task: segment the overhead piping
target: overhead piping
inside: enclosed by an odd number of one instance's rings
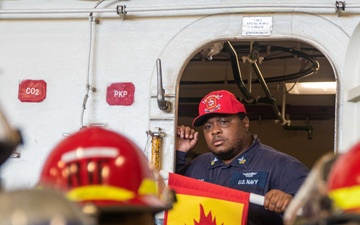
[[[243,96],[248,103],[253,102],[254,100],[254,98],[250,93],[244,83],[242,78],[241,71],[237,54],[233,47],[229,41],[228,41],[224,43],[224,48],[228,51],[230,55],[230,59],[232,67],[233,75],[235,82],[238,87],[243,95]]]
[[[253,4],[249,5],[248,3],[242,4],[225,4],[203,5],[168,6],[164,7],[158,6],[136,7],[128,7],[125,5],[117,5],[116,7],[109,9],[104,8],[102,9],[85,8],[67,9],[0,9],[0,14],[12,14],[17,16],[25,14],[77,14],[100,13],[112,13],[120,15],[120,14],[148,12],[163,12],[178,11],[182,13],[185,11],[195,11],[212,10],[216,10],[220,13],[224,13],[224,10],[230,10],[230,13],[243,12],[248,12],[252,10],[255,10],[260,13],[269,12],[286,12],[291,13],[295,12],[314,13],[337,13],[345,11],[345,5],[346,7],[347,13],[359,13],[356,9],[360,9],[360,4],[349,3],[345,4],[345,1],[336,1],[335,3],[323,4],[289,4],[279,3],[257,4]]]
[[[266,102],[271,104],[276,116],[281,123],[283,127],[283,129],[288,130],[304,130],[308,132],[308,139],[312,139],[312,134],[313,128],[310,126],[291,126],[289,121],[285,119],[283,115],[279,110],[276,104],[276,99],[272,96],[270,91],[264,78],[257,64],[257,57],[259,57],[259,46],[257,42],[251,44],[253,45],[250,54],[252,56],[256,55],[256,57],[251,58],[251,62],[252,66],[265,93],[266,97],[264,98]],[[253,98],[250,92],[246,88],[242,79],[240,67],[238,62],[238,58],[236,52],[229,41],[224,44],[225,49],[230,53],[230,59],[232,66],[234,79],[241,92],[245,95],[246,100]],[[317,71],[318,67],[316,67],[315,71],[311,72],[309,75],[313,74]],[[300,75],[304,76],[308,76],[306,73]],[[255,99],[252,103],[256,103],[260,100],[255,101]],[[312,60],[315,62],[318,64],[316,60]]]
[[[258,10],[260,8],[268,10],[272,10],[269,12],[300,12],[304,9],[320,9],[323,14],[325,9],[335,9],[337,13],[341,11],[345,11],[345,9],[360,9],[360,4],[352,3],[349,4],[344,1],[335,1],[335,4],[317,4],[313,3],[309,4],[299,3],[300,4],[273,3],[247,4],[249,3],[239,4],[204,5],[184,6],[172,6],[162,7],[156,6],[142,7],[138,7],[126,9],[125,13],[132,12],[139,12],[162,11],[173,11],[196,10],[208,10],[229,9],[233,9],[242,10],[245,12],[250,12],[248,11],[255,8],[259,12],[264,12]],[[273,9],[277,9],[279,11],[274,11]],[[281,11],[280,9],[284,10],[286,11]],[[310,12],[317,13],[312,11]]]
[[[303,71],[296,73],[268,78],[265,79],[266,82],[277,82],[291,80],[302,78],[312,75],[318,71],[320,67],[319,62],[312,57],[302,52],[295,50],[291,48],[287,48],[278,46],[271,46],[270,49],[271,50],[287,52],[291,54],[295,55],[301,58],[305,59],[313,65],[309,68]]]
[[[283,82],[297,79],[306,77],[315,74],[319,70],[320,66],[319,62],[313,57],[315,57],[294,49],[277,46],[270,46],[258,45],[257,54],[252,53],[253,55],[249,57],[254,57],[254,55],[259,55],[258,53],[262,52],[263,49],[274,51],[279,51],[286,52],[292,55],[305,60],[310,63],[309,68],[307,68],[298,72],[289,74],[275,76],[269,77],[264,79],[266,83],[279,82]],[[244,83],[257,83],[261,82],[257,79],[242,80],[241,72],[239,68],[237,52],[230,42],[226,44],[225,42],[224,46],[227,51],[230,55],[230,59],[234,75],[234,82],[240,89],[244,95],[247,100],[250,99],[253,101],[255,100],[249,97],[251,92],[248,91]],[[191,84],[216,84],[223,83],[223,81],[205,81],[207,82],[199,81],[191,81]],[[275,59],[279,59],[279,57],[269,58],[264,57],[262,61],[272,60]],[[254,62],[258,59],[249,59],[250,62]],[[257,45],[257,41],[252,44]],[[255,99],[256,101],[261,100],[262,99]],[[184,80],[181,84],[185,84]],[[231,83],[231,80],[226,82]]]
[[[91,8],[87,9],[0,9],[0,14],[17,14],[15,15],[22,14],[63,14],[68,13],[72,14],[73,13],[80,14],[85,13],[83,14],[96,13],[117,13],[117,8],[108,9],[104,8]]]
[[[246,102],[249,103],[256,103],[255,99],[254,98],[248,90],[245,85],[242,79],[240,66],[239,65],[237,54],[236,52],[229,41],[227,41],[224,45],[225,49],[230,53],[230,57],[232,68],[234,79],[236,83],[244,97]],[[281,114],[278,108],[277,109],[276,101],[271,95],[270,91],[262,74],[256,62],[257,59],[253,59],[252,64],[254,70],[259,80],[266,95],[266,101],[271,104],[276,116],[283,126],[286,122],[286,121]],[[257,48],[253,50],[251,54],[254,52],[259,50],[257,45]]]
[[[257,62],[255,62],[251,64],[260,82],[268,100],[270,101],[268,102],[272,105],[273,111],[274,111],[276,116],[281,123],[283,125],[287,124],[287,122],[284,118],[282,114],[280,112],[276,104],[276,99],[272,96],[270,91],[259,68],[257,64]]]

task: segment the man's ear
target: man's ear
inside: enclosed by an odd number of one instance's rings
[[[246,115],[242,121],[244,125],[247,129],[248,132],[250,128],[250,121],[248,117]]]

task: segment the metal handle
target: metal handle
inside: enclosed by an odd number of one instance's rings
[[[158,58],[156,62],[157,70],[157,100],[159,109],[165,112],[170,112],[171,110],[171,104],[170,102],[165,100],[164,97],[165,91],[163,88],[162,81],[162,77],[161,60],[159,59]]]

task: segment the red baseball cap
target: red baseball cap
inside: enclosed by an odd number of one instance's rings
[[[192,126],[197,127],[203,125],[208,116],[214,114],[229,114],[246,113],[245,106],[241,102],[236,99],[235,95],[230,92],[226,90],[218,90],[209,93],[203,98],[199,104],[198,110],[199,114],[193,121]]]

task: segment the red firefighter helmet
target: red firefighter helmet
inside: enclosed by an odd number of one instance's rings
[[[354,146],[347,152],[340,156],[336,161],[331,169],[328,179],[328,186],[329,196],[333,201],[336,208],[344,212],[353,213],[360,213],[360,148],[360,142]]]
[[[99,127],[90,127],[81,130],[65,139],[58,144],[49,155],[41,172],[39,186],[48,186],[57,188],[65,192],[68,198],[73,201],[83,204],[91,203],[102,210],[118,211],[120,210],[131,211],[148,210],[153,212],[164,210],[166,206],[158,197],[158,192],[154,175],[149,166],[147,159],[141,150],[131,141],[118,133]]]

